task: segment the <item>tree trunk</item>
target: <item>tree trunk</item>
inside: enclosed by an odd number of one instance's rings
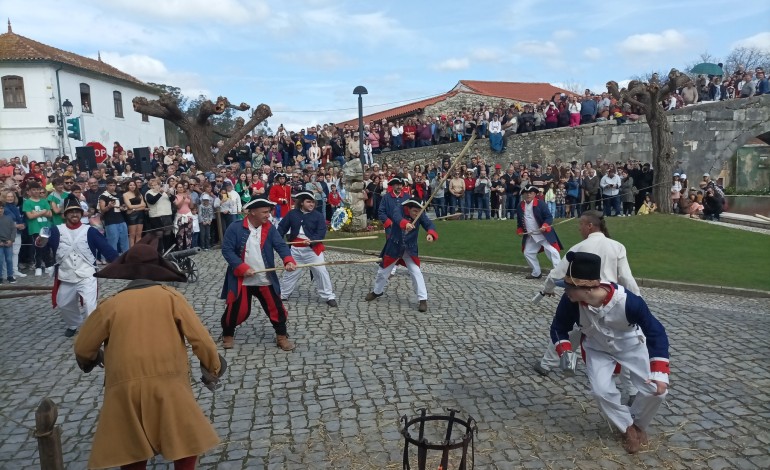
[[[211,135],[207,127],[193,125],[185,132],[189,140],[189,144],[195,159],[197,167],[203,171],[215,169],[217,164],[215,156],[211,153]]]
[[[658,207],[659,212],[668,214],[672,212],[670,197],[671,177],[675,163],[674,152],[671,141],[671,130],[665,112],[659,103],[654,103],[647,115],[647,122],[651,132],[652,144],[652,158],[654,174],[653,181],[654,186],[651,192],[653,200]]]

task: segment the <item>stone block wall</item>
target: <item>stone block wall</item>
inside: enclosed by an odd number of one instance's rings
[[[700,175],[707,172],[716,176],[738,149],[752,138],[770,131],[770,94],[765,96],[697,105],[670,112],[668,118],[671,126],[674,148],[681,165],[688,175]],[[647,123],[643,121],[618,125],[614,120],[571,128],[560,128],[510,136],[508,140],[506,151],[500,154],[491,151],[487,139],[477,139],[470,153],[480,155],[488,162],[499,163],[505,166],[515,160],[524,162],[545,164],[554,162],[557,157],[566,162],[574,160],[582,162],[599,158],[609,161],[625,161],[630,158],[648,162],[652,162],[652,148],[651,137]],[[436,146],[384,153],[377,159],[392,164],[404,160],[410,169],[414,164],[435,160],[444,155],[457,156],[466,143],[452,143]]]

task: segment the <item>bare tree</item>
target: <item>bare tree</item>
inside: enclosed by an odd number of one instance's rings
[[[654,171],[654,185],[652,189],[653,198],[657,203],[661,213],[671,213],[671,204],[668,204],[670,185],[668,184],[676,161],[671,141],[671,131],[662,102],[666,97],[691,80],[688,76],[672,68],[664,85],[655,80],[646,82],[636,81],[631,81],[626,89],[619,90],[617,82],[611,81],[607,83],[608,92],[617,99],[629,104],[645,116],[651,133],[652,145],[652,159]]]
[[[766,69],[770,67],[770,52],[754,47],[739,47],[732,50],[725,60],[724,67],[726,74],[731,74],[735,72],[740,65],[744,66],[744,70],[753,72],[756,67],[762,67]]]
[[[189,117],[180,109],[177,98],[167,93],[162,93],[158,100],[149,100],[143,97],[136,97],[132,100],[134,111],[163,119],[172,123],[179,127],[187,137],[199,169],[208,170],[216,166],[215,158],[211,151],[211,133],[213,132],[225,139],[218,151],[222,154],[226,154],[257,125],[272,115],[270,107],[264,104],[260,104],[251,115],[248,123],[241,117],[237,117],[232,133],[226,134],[212,129],[211,117],[223,114],[227,109],[233,109],[239,111],[246,111],[250,109],[249,104],[232,105],[226,97],[218,97],[215,103],[210,100],[206,100],[201,103],[197,116]]]

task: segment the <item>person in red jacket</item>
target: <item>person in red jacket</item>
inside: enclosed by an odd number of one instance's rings
[[[275,219],[276,224],[289,212],[291,203],[291,186],[286,184],[286,174],[280,173],[275,176],[275,183],[271,188],[269,194],[269,200],[276,204],[273,215]]]
[[[330,185],[330,191],[327,197],[327,202],[330,207],[330,210],[327,210],[327,220],[330,220],[333,213],[336,209],[340,207],[342,202],[341,197],[335,184]]]

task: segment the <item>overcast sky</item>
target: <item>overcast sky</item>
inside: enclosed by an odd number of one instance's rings
[[[707,0],[651,0],[634,2],[529,0],[505,1],[399,1],[372,2],[321,0],[293,1],[261,0],[0,0],[0,11],[12,21],[13,32],[68,51],[95,58],[99,50],[104,61],[145,81],[177,85],[188,95],[228,96],[232,102],[267,103],[275,115],[268,121],[274,130],[281,121],[291,130],[322,122],[336,122],[355,117],[357,102],[351,90],[362,84],[370,91],[364,100],[366,114],[448,91],[461,79],[480,80],[569,83],[600,90],[609,79],[619,81],[653,70],[666,70],[693,62],[704,51],[721,58],[738,45],[770,48],[770,2],[762,0],[735,3]]]

